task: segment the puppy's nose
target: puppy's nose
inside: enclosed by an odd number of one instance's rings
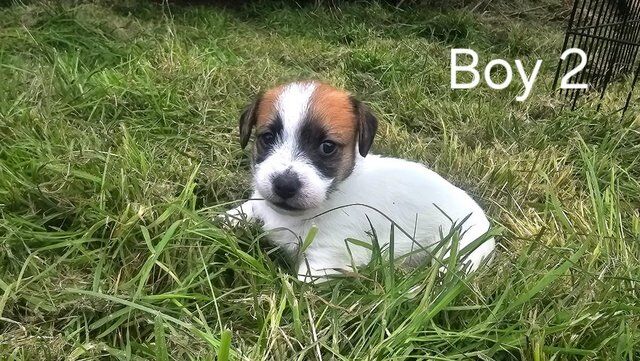
[[[284,199],[288,199],[294,196],[298,192],[301,187],[301,183],[296,173],[289,171],[285,171],[274,178],[272,182],[273,184],[273,190],[275,194]]]

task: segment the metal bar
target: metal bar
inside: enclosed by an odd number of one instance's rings
[[[621,60],[625,71],[632,69],[637,55],[638,49],[638,45],[631,45],[625,47],[622,58]],[[633,42],[638,43],[638,31],[640,28],[637,24],[633,23],[628,30],[629,39],[626,39]],[[634,6],[636,7],[631,9],[631,17],[634,21],[638,21],[638,15],[640,15],[640,6]]]
[[[604,83],[602,88],[597,109],[598,111],[601,107],[603,97],[604,99],[604,94],[612,77],[616,77],[617,73],[615,65],[615,59],[619,56],[620,46],[616,46],[613,51],[611,55],[612,55],[609,61],[610,67],[609,66],[610,71],[605,75]],[[622,28],[624,25],[628,19],[628,12],[624,14]],[[618,41],[618,45],[621,43]]]
[[[600,36],[589,34],[575,34],[576,35],[580,35],[580,36],[596,38],[608,41],[613,43],[631,45],[636,46],[640,45],[640,44],[630,41],[628,41],[616,39],[607,38],[606,36]],[[572,31],[571,34],[574,34]]]
[[[627,46],[622,58],[622,64],[627,67],[632,68],[638,51],[638,44],[634,45]],[[630,41],[638,43],[638,31],[640,27],[636,26],[633,26],[630,33]]]
[[[583,19],[584,11],[587,1],[585,0],[574,0],[576,1],[576,5],[581,2],[582,6],[580,7],[580,11],[577,19],[577,23],[581,23],[582,19]],[[575,64],[575,57],[573,63],[570,61],[573,59],[568,59],[565,61],[565,65],[564,69],[563,74],[566,74],[568,69],[569,69],[570,63],[572,63],[571,68],[576,65]],[[577,38],[576,34],[572,34],[570,32],[569,34],[573,35],[571,42],[571,48],[574,48]],[[564,98],[568,98],[571,91],[570,89],[566,89],[564,92]],[[561,93],[562,95],[562,91],[561,89]],[[586,21],[586,16],[585,19]]]
[[[619,29],[618,38],[624,41],[629,41],[629,28],[628,24],[631,14],[629,5],[626,0],[618,0],[619,8],[623,15],[623,24],[619,25]],[[620,44],[617,48],[616,58],[614,58],[613,67],[614,71],[612,76],[616,77],[624,71],[624,65],[622,62],[628,46],[630,44]]]
[[[597,50],[598,46],[594,47],[594,40],[597,45],[601,45],[601,39],[590,37],[588,42],[584,50],[587,55],[587,59],[595,57],[595,53]],[[597,16],[595,16],[595,23],[598,24],[601,22],[605,6],[606,1],[600,1],[599,8],[597,2],[595,8],[593,9],[597,12]],[[580,74],[577,82],[582,83],[585,81],[589,83],[593,76],[593,73],[589,69],[585,68]],[[582,89],[577,89],[574,94],[571,109],[574,110],[580,97],[580,95],[589,91],[589,89],[581,90]],[[593,29],[594,35],[600,35],[604,28],[600,27],[591,28]]]
[[[562,60],[558,60],[558,66],[557,66],[553,84],[552,89],[554,91],[556,91],[556,88],[558,80],[560,74],[560,70],[562,62]],[[577,7],[578,7],[578,1],[575,1],[572,9],[567,28],[570,29],[574,20],[575,15]],[[562,47],[562,51],[564,51],[565,50],[568,43],[569,38],[570,34],[566,32]]]
[[[587,7],[586,16],[584,20],[590,24],[594,23],[596,19],[593,15],[593,10],[598,4],[598,0],[594,1],[591,1]],[[571,110],[574,110],[578,99],[581,93],[581,89],[572,89],[571,91],[567,90],[567,94],[571,93],[569,97],[572,103]],[[578,48],[583,49],[587,43],[588,40],[592,40],[587,37],[587,34],[582,33],[580,34],[575,34],[579,36]],[[573,59],[572,69],[575,66],[579,58],[580,57],[575,56]]]
[[[606,51],[609,46],[608,41],[608,36],[611,32],[611,28],[604,27],[595,29],[593,35],[603,37],[607,37],[607,39],[599,38],[594,38],[597,45],[594,50],[590,55],[589,70],[589,78],[588,80],[592,88],[594,88],[600,74],[600,67],[601,65],[599,61],[602,56]],[[604,14],[603,17],[603,21],[610,21],[615,15],[615,11],[609,8],[610,1],[602,1]]]
[[[622,29],[621,27],[619,36],[621,40],[627,41],[631,41],[630,36],[629,18],[630,18],[629,6],[624,1],[620,1],[625,3],[625,9],[626,11],[624,15],[625,17],[626,23],[622,24]],[[624,60],[626,57],[629,49],[628,48],[632,45],[628,44],[625,44],[619,48],[619,56],[614,65],[618,69],[618,73],[624,71],[625,65]]]
[[[592,76],[593,86],[594,89],[599,89],[604,78],[609,70],[609,66],[606,61],[610,57],[610,53],[614,50],[611,41],[613,35],[615,35],[613,27],[607,27],[604,31],[603,38],[600,40],[603,40],[602,46],[593,62],[593,68],[596,76]],[[606,21],[610,21],[617,16],[615,6],[612,1],[605,1],[607,5],[607,17]]]
[[[639,63],[636,69],[634,77],[632,82],[631,87],[627,96],[624,107],[622,109],[622,115],[623,117],[629,105],[633,92],[635,86],[638,79],[638,77],[640,73],[640,65]]]
[[[581,27],[570,29],[574,31],[593,29],[591,28],[598,28],[603,27],[614,26],[622,24],[622,22],[613,22],[615,23],[599,24],[588,26]],[[635,19],[637,20],[630,21],[630,23],[639,23],[640,21],[640,19]]]

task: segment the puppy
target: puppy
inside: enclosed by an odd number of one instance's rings
[[[372,249],[361,242],[372,243],[375,236],[381,248],[389,246],[393,222],[394,228],[393,257],[410,259],[411,263],[429,258],[434,247],[456,226],[459,233],[459,248],[465,247],[489,230],[489,223],[483,211],[470,196],[421,164],[400,159],[383,157],[369,153],[377,127],[377,120],[367,107],[346,92],[317,81],[288,83],[272,89],[259,96],[242,114],[240,120],[240,142],[243,149],[248,143],[254,127],[256,135],[253,150],[253,194],[250,200],[226,214],[232,218],[262,221],[264,229],[270,231],[270,239],[296,259],[298,278],[304,281],[323,280],[329,275],[351,270],[356,266],[365,265],[371,260]],[[494,240],[490,237],[465,258],[469,270],[474,270],[494,251]],[[316,233],[310,243],[300,248],[313,226]]]

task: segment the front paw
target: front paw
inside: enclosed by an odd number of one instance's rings
[[[298,267],[297,278],[301,281],[307,283],[318,284],[323,283],[331,279],[331,278],[348,272],[344,267],[340,267],[330,263],[324,264],[309,261],[308,259],[304,258]]]
[[[245,203],[222,214],[216,215],[216,220],[224,226],[231,228],[235,228],[236,227],[243,222],[251,221],[251,206]]]

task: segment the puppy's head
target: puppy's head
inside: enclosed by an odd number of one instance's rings
[[[366,156],[372,144],[378,122],[366,106],[345,92],[319,82],[296,82],[275,87],[260,95],[242,114],[240,120],[240,141],[243,148],[247,145],[254,127],[256,135],[253,150],[254,187],[261,196],[276,208],[291,211],[310,209],[321,204],[335,185],[350,175],[358,156]]]

